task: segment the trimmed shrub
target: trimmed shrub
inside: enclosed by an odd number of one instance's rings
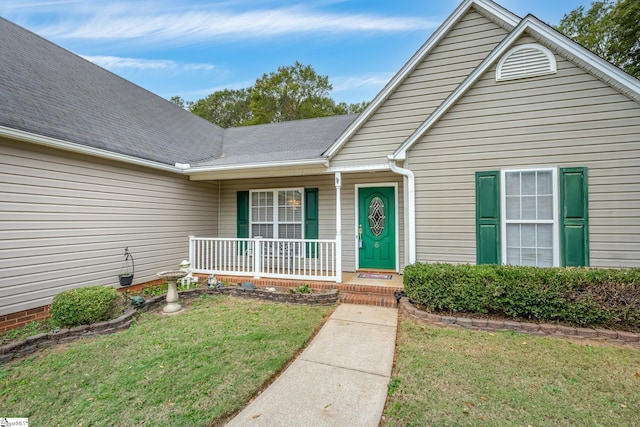
[[[640,330],[640,269],[543,268],[500,265],[476,265],[426,264],[418,263],[404,268],[404,286],[406,294],[413,302],[425,306],[427,310],[491,314],[496,313],[510,317],[562,322],[580,326],[605,326],[631,330]]]
[[[122,297],[113,287],[95,286],[78,288],[65,291],[56,295],[53,300],[50,309],[51,321],[54,326],[71,328],[76,326],[90,324],[107,320],[114,318],[121,314],[123,305],[122,301]]]

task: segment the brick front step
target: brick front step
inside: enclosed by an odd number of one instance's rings
[[[373,294],[365,293],[356,293],[340,291],[338,298],[338,300],[342,303],[365,305],[384,307],[397,308],[397,303],[396,298],[392,295],[377,293]]]
[[[388,296],[393,296],[396,292],[404,290],[402,287],[388,286],[365,285],[359,284],[351,284],[348,283],[344,284],[333,284],[340,292],[359,294],[376,294]]]
[[[366,305],[395,308],[398,306],[397,301],[395,297],[395,293],[403,290],[403,287],[383,286],[356,284],[350,284],[336,284],[339,291],[339,302],[344,303]]]

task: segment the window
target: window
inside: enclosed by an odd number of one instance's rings
[[[587,167],[566,167],[492,171],[479,171],[475,173],[476,219],[476,264],[508,264],[544,266],[589,266],[588,182]]]
[[[250,211],[251,237],[255,237],[260,236],[264,238],[287,239],[303,239],[303,189],[287,189],[285,190],[261,190],[251,191],[250,205]]]
[[[503,203],[502,225],[504,238],[502,248],[502,261],[508,264],[547,267],[558,265],[557,212],[556,192],[557,184],[557,176],[556,169],[503,171],[501,181],[503,185],[501,192]]]

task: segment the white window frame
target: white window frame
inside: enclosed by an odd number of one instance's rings
[[[503,264],[507,264],[507,224],[552,224],[553,266],[557,268],[560,264],[559,217],[559,198],[558,171],[558,167],[537,167],[535,168],[501,169],[500,186],[501,229],[501,258]],[[552,198],[553,208],[553,220],[507,220],[506,209],[506,176],[508,173],[521,172],[540,172],[543,171],[552,171],[552,184],[553,194]]]
[[[305,239],[305,229],[304,224],[305,214],[304,210],[305,206],[305,193],[304,188],[277,188],[273,189],[260,189],[250,190],[249,201],[249,230],[251,238],[256,238],[253,234],[253,224],[271,224],[273,228],[273,239],[281,239],[279,236],[279,225],[286,224],[299,224],[301,228],[301,238]],[[285,221],[280,221],[279,214],[279,199],[278,197],[280,192],[286,192],[288,191],[299,191],[301,195],[301,200],[300,207],[301,213],[299,222]],[[254,222],[253,215],[253,193],[267,193],[269,192],[273,193],[273,221],[269,222],[261,221]],[[287,241],[292,239],[283,239]]]

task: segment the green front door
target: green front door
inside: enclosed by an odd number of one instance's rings
[[[358,200],[358,226],[359,268],[386,269],[396,269],[395,202],[395,194],[394,187],[363,187],[359,189]]]

